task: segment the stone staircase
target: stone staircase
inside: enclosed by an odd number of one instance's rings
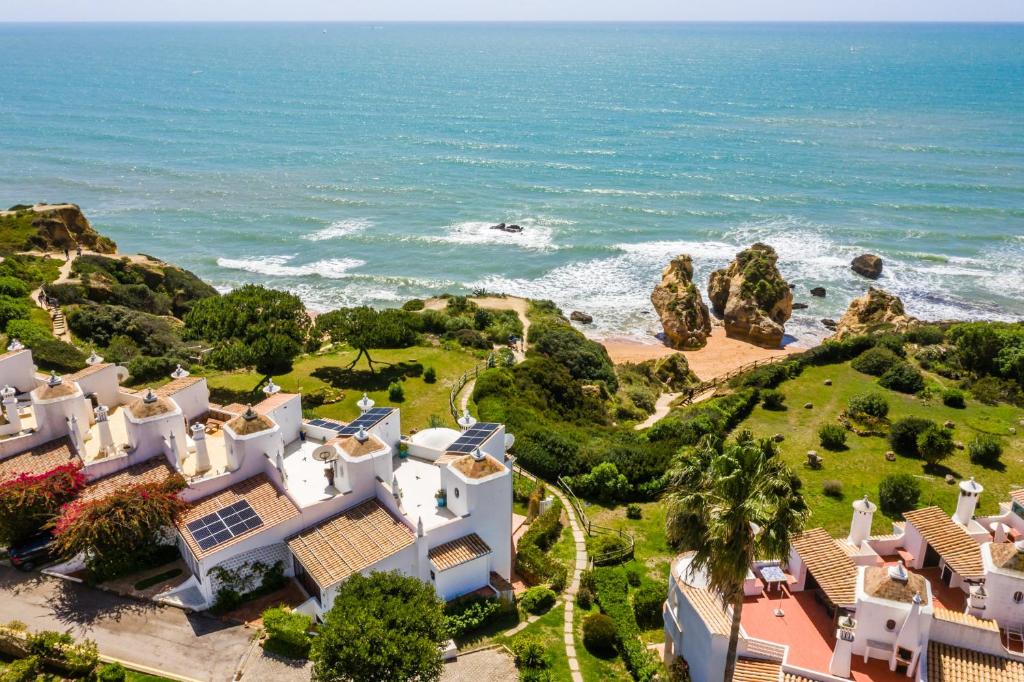
[[[58,305],[50,305],[49,310],[51,317],[53,334],[59,339],[63,339],[67,334],[67,325],[65,315]]]

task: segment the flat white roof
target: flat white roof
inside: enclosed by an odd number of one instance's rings
[[[402,506],[406,516],[414,527],[418,520],[422,519],[424,530],[428,531],[449,522],[457,517],[446,508],[437,508],[435,494],[441,487],[441,469],[435,464],[409,457],[403,460],[396,458],[397,465],[395,471],[402,497]]]

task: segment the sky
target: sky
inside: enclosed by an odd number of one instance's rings
[[[31,21],[39,22],[54,21],[1015,21],[1024,21],[1024,0],[0,0],[0,22]]]

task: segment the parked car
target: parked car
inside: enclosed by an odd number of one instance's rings
[[[36,566],[52,561],[55,555],[53,535],[47,532],[38,534],[18,545],[8,548],[8,557],[12,565],[16,568],[23,571],[32,571]]]

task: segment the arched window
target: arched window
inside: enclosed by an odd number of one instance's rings
[[[886,628],[888,631],[892,631],[896,628],[896,623],[894,619],[889,619],[886,623]]]

